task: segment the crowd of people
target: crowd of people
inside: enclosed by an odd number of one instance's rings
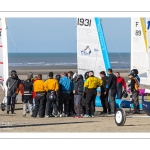
[[[123,94],[122,93],[126,91],[126,83],[123,77],[121,77],[119,72],[116,72],[116,75],[114,75],[113,71],[110,67],[107,71],[108,77],[105,71],[100,71],[100,78],[94,76],[94,72],[92,71],[87,72],[83,75],[74,73],[70,70],[68,73],[64,72],[60,75],[59,74],[54,77],[54,73],[49,71],[48,79],[44,81],[41,74],[38,74],[38,76],[34,77],[32,72],[28,73],[26,80],[20,80],[15,70],[11,70],[11,75],[8,79],[6,83],[8,89],[7,92],[7,114],[11,113],[14,114],[15,105],[16,101],[16,97],[20,91],[22,95],[23,109],[23,116],[21,117],[26,117],[28,110],[31,117],[37,117],[38,114],[40,118],[48,117],[46,118],[53,117],[65,117],[72,116],[75,118],[94,117],[95,111],[95,99],[97,95],[97,88],[100,87],[100,97],[103,109],[101,113],[102,115],[106,114],[110,116],[115,116],[116,106],[115,101],[116,97],[121,100]],[[139,102],[138,98],[139,94],[139,86],[140,80],[138,76],[138,70],[131,70],[129,77],[131,82],[128,86],[130,90],[133,104],[134,104],[134,109],[133,113],[139,113]]]

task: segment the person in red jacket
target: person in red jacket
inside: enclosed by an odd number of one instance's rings
[[[122,98],[122,92],[123,90],[122,88],[123,86],[125,91],[126,89],[126,83],[123,77],[121,77],[119,72],[116,72],[116,75],[117,79],[116,77],[117,87],[117,98],[120,99]]]
[[[34,111],[35,104],[36,92],[35,91],[31,92],[33,93],[33,109]],[[33,82],[33,83],[37,80],[38,80],[37,76],[34,77],[36,78],[32,78]]]

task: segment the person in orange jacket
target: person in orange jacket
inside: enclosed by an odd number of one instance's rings
[[[17,90],[16,89],[17,96],[19,93],[20,92],[22,96],[22,102],[23,100],[24,90],[23,83],[22,85],[23,80],[22,79]]]

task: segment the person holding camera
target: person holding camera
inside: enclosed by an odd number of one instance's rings
[[[9,114],[10,108],[11,106],[11,113],[14,114],[15,105],[16,97],[18,93],[19,83],[20,85],[20,79],[18,77],[16,70],[12,70],[11,73],[11,77],[8,78],[6,82],[7,90],[8,88],[7,93],[7,114]]]
[[[53,116],[52,113],[52,108],[54,108],[54,115],[56,118],[58,114],[57,110],[57,106],[56,102],[57,98],[57,94],[59,87],[58,81],[54,78],[53,77],[53,72],[49,72],[49,79],[44,82],[44,87],[47,92],[46,108],[46,117],[48,118]]]

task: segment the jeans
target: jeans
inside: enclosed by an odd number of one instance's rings
[[[120,99],[122,98],[122,89],[117,89],[117,98]]]
[[[74,109],[77,116],[80,116],[78,115],[83,114],[82,106],[81,105],[82,99],[82,95],[74,95]]]
[[[36,96],[35,101],[35,107],[33,113],[33,117],[36,117],[39,111],[39,117],[44,117],[45,115],[45,95],[42,96]]]
[[[112,115],[113,114],[114,114],[116,110],[115,98],[116,96],[116,92],[117,91],[109,90],[108,94],[110,107]]]
[[[132,99],[134,107],[134,109],[136,112],[139,111],[139,93],[140,92],[136,91],[132,93]]]

